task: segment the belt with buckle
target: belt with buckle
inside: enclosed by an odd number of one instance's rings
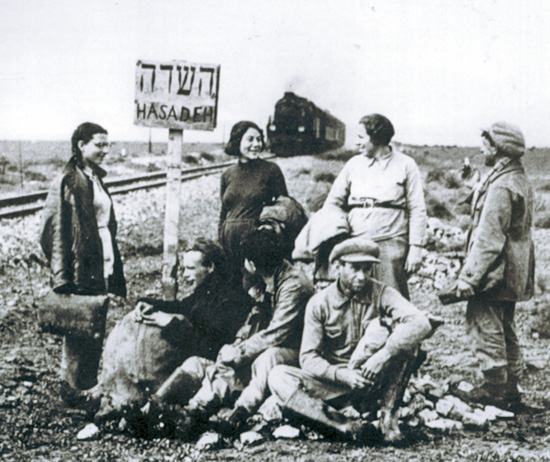
[[[355,208],[389,208],[394,209],[405,210],[405,206],[396,204],[388,201],[384,202],[378,202],[376,199],[368,198],[359,203],[355,204],[350,204],[349,207],[350,209]]]

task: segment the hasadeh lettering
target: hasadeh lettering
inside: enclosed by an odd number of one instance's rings
[[[173,119],[174,121],[199,123],[212,122],[214,119],[214,106],[197,106],[191,110],[184,106],[178,106],[162,104],[160,105],[154,103],[152,104],[142,103],[136,102],[136,118],[143,120],[168,120]]]

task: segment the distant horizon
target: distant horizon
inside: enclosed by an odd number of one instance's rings
[[[408,143],[396,140],[389,143],[392,144],[408,147],[414,147],[418,148],[427,147],[440,147],[451,148],[455,147],[473,149],[480,148],[480,146],[474,145],[446,144],[420,144]],[[65,143],[70,144],[70,140],[56,139],[30,139],[26,138],[20,139],[15,139],[6,138],[0,139],[0,143],[11,142],[44,143]],[[210,145],[224,145],[228,142],[216,141],[190,141],[186,142],[184,139],[183,145],[195,145],[199,144]],[[150,141],[144,140],[111,140],[110,143],[137,143],[146,144]],[[531,146],[527,145],[526,150],[533,149],[549,149],[550,146]],[[167,141],[151,141],[153,145],[167,144]],[[339,149],[354,150],[354,146],[345,146]]]

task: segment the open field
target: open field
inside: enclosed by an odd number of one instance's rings
[[[14,141],[0,140],[0,197],[8,195],[47,189],[52,176],[57,174],[60,169],[71,156],[70,142],[66,141]],[[146,172],[152,172],[166,169],[166,143],[152,143],[150,153],[148,143],[140,142],[112,142],[110,152],[105,161],[104,166],[109,173],[109,178],[123,177]],[[194,166],[212,162],[223,162],[231,159],[223,153],[222,144],[192,143],[186,143],[183,148],[185,165]]]
[[[96,460],[100,461],[173,460],[360,460],[397,461],[529,461],[550,460],[550,414],[548,410],[536,416],[523,416],[491,426],[486,430],[440,433],[419,428],[410,433],[411,438],[405,447],[363,447],[345,443],[303,440],[270,440],[258,446],[241,449],[229,444],[219,450],[200,452],[191,445],[169,440],[137,440],[121,433],[104,431],[98,441],[78,442],[75,434],[87,423],[84,413],[64,410],[58,392],[59,382],[56,373],[62,343],[59,338],[38,333],[32,300],[48,289],[48,270],[37,263],[42,257],[37,241],[40,217],[36,216],[0,221],[0,413],[0,454],[3,460]],[[550,401],[550,315],[550,230],[544,221],[550,215],[550,149],[537,149],[527,152],[525,165],[536,189],[537,203],[535,239],[537,254],[537,294],[533,300],[519,305],[517,315],[518,331],[527,366],[521,385],[528,403],[542,405]],[[158,293],[160,286],[164,205],[164,189],[137,192],[115,197],[115,208],[119,223],[119,241],[129,288],[129,298],[112,301],[108,317],[108,330],[133,307],[137,297]],[[429,354],[420,372],[442,383],[456,373],[475,382],[476,359],[468,352],[464,326],[465,303],[443,307],[432,290],[421,284],[412,284],[412,298],[418,306],[444,318],[446,323],[424,345]],[[459,202],[465,192],[456,181],[456,171],[466,155],[478,166],[477,149],[450,147],[406,147],[407,152],[417,160],[423,174],[429,211],[447,223],[461,227],[467,224],[467,211]],[[320,206],[334,176],[343,166],[341,155],[326,155],[321,158],[304,157],[277,159],[286,177],[290,193],[311,212]],[[181,239],[185,241],[201,236],[215,238],[219,211],[219,174],[182,184]],[[147,152],[146,142],[127,149],[125,159],[114,162],[118,144],[112,150],[113,158],[106,166],[107,170],[138,170],[142,167],[129,166],[128,159]],[[196,146],[190,152],[207,152],[220,146]],[[44,154],[49,169],[56,170],[51,165],[53,149]],[[44,168],[40,161],[27,165],[38,172]],[[0,195],[5,190],[0,175]]]

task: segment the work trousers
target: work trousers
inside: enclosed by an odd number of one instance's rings
[[[515,309],[515,302],[496,300],[486,295],[480,294],[471,298],[467,305],[466,317],[467,333],[470,338],[473,351],[480,363],[480,367],[487,380],[494,383],[506,383],[508,379],[517,380],[522,374],[522,361],[520,345],[516,332],[514,319]]]
[[[405,266],[408,254],[408,241],[403,237],[396,237],[388,239],[382,240],[376,242],[380,249],[380,256],[379,254],[380,263],[373,265],[373,278],[381,282],[398,290],[406,299],[410,299],[408,285],[408,275],[405,270]]]
[[[255,359],[251,366],[249,364],[234,368],[216,363],[200,357],[192,357],[185,361],[181,367],[190,379],[187,383],[186,396],[193,395],[189,402],[189,407],[207,410],[212,410],[224,406],[231,406],[238,395],[240,395],[234,405],[243,407],[250,412],[255,411],[264,400],[269,392],[268,377],[271,370],[277,365],[283,364],[298,365],[298,351],[294,349],[275,347],[268,349]]]
[[[320,399],[337,408],[348,405],[352,405],[362,412],[371,411],[377,409],[380,400],[389,407],[391,411],[395,410],[399,404],[412,373],[412,366],[416,357],[417,349],[413,352],[403,353],[389,360],[381,372],[374,384],[363,389],[354,390],[347,385],[336,381],[326,380],[318,377],[312,373],[296,367],[281,365],[274,367],[269,376],[269,386],[272,393],[277,399],[283,408],[297,390],[302,390],[312,397]]]

